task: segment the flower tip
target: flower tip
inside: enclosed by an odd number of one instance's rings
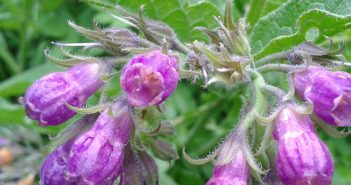
[[[24,105],[25,101],[24,97],[22,95],[20,98],[19,96],[18,102],[23,105]]]
[[[42,119],[39,123],[40,128],[41,127],[45,127],[49,126],[48,122],[47,122],[43,120]]]

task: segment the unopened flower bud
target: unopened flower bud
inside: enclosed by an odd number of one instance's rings
[[[212,177],[209,180],[206,185],[247,185],[249,178],[250,174],[249,165],[247,162],[243,149],[244,145],[243,143],[243,139],[241,136],[240,129],[236,128],[230,135],[226,140],[220,147],[219,153],[217,155],[216,161]]]
[[[109,110],[105,110],[98,118],[90,130],[81,135],[74,140],[69,155],[67,165],[68,171],[67,175],[69,179],[77,179],[79,183],[83,184],[106,185],[112,184],[122,171],[123,158],[124,154],[124,145],[128,142],[133,126],[133,121],[128,109],[128,106],[125,101],[119,101],[112,106],[112,110],[118,110],[117,115],[109,115]]]
[[[221,165],[216,165],[214,169],[213,174],[209,181],[205,184],[208,185],[247,185],[250,173],[249,171],[249,167],[244,156],[243,152],[240,150],[236,151],[236,155],[232,160],[232,161],[227,164]]]
[[[99,46],[102,47],[109,52],[114,55],[120,56],[121,55],[126,55],[130,52],[128,52],[123,48],[128,47],[134,48],[145,47],[150,46],[150,43],[146,40],[139,37],[134,33],[131,31],[127,29],[119,28],[113,28],[101,29],[96,26],[95,30],[86,29],[86,28],[79,26],[74,23],[70,21],[69,20],[69,25],[77,31],[82,34],[86,37],[90,39],[92,39],[99,43]]]
[[[300,97],[305,100],[313,103],[314,111],[317,116],[327,123],[336,126],[351,126],[351,75],[348,73],[340,71],[336,72],[329,71],[325,68],[314,66],[310,66],[306,70],[294,74],[294,84],[297,92]]]
[[[276,160],[276,166],[278,175],[284,185],[330,185],[334,170],[334,164],[330,153],[327,147],[318,137],[310,119],[307,115],[303,115],[296,113],[286,107],[279,114],[275,121],[275,128],[272,136],[277,140],[278,146]]]
[[[144,173],[143,174],[143,175],[145,183],[146,184],[154,185],[152,184],[158,184],[159,178],[158,169],[155,159],[149,155],[146,151],[138,151],[138,155],[141,163],[143,166]]]
[[[174,125],[170,122],[164,121],[162,121],[158,124],[160,124],[160,127],[157,133],[157,134],[166,135],[174,135],[175,133],[175,129]]]
[[[170,160],[174,160],[179,158],[177,151],[173,145],[165,141],[161,140],[154,140],[150,141],[150,147],[156,157],[160,158],[160,159],[169,161]]]
[[[99,64],[93,63],[83,63],[72,67],[64,72],[59,72],[51,73],[43,77],[32,84],[26,92],[24,98],[19,99],[24,105],[27,116],[34,120],[38,120],[41,127],[42,126],[55,125],[63,123],[73,117],[76,113],[68,108],[65,103],[77,107],[82,106],[89,96],[90,96],[101,87],[103,83],[99,77]]]
[[[173,57],[163,54],[161,51],[157,50],[150,53],[137,55],[124,67],[121,75],[120,82],[122,88],[125,93],[126,94],[130,104],[136,106],[146,106],[157,105],[161,103],[170,96],[175,89],[178,83],[179,77],[177,70],[177,59]]]
[[[144,46],[141,39],[134,33],[127,29],[123,29],[109,28],[110,29],[101,30],[97,30],[98,34],[91,36],[94,39],[103,44],[103,48],[104,47],[110,52],[115,55],[128,54],[127,52],[122,49],[125,47],[139,47]]]
[[[45,160],[43,165],[40,171],[40,184],[43,185],[73,185],[77,184],[74,181],[70,181],[65,178],[65,174],[67,170],[66,164],[69,151],[70,148],[72,143],[68,141],[68,143],[62,145],[57,148],[51,153],[49,154]]]
[[[123,164],[123,177],[121,182],[119,183],[122,185],[154,185],[158,184],[158,169],[154,159],[144,151],[139,151],[135,149],[131,149],[130,145],[127,145],[125,151],[125,158]]]
[[[305,57],[304,59],[304,55],[307,55],[311,57],[314,62],[321,64],[326,63],[324,64],[329,64],[334,62],[335,61],[341,61],[342,59],[340,56],[336,55],[338,51],[330,51],[315,45],[311,42],[304,42],[293,49],[289,52],[286,59],[290,61],[293,64],[300,64],[304,63]]]

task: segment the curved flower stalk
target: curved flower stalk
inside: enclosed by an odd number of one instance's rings
[[[57,72],[46,75],[32,84],[26,92],[25,96],[19,101],[24,105],[27,116],[34,120],[38,120],[40,126],[44,126],[61,124],[74,116],[75,112],[69,109],[66,104],[76,107],[79,107],[83,105],[89,96],[96,92],[103,84],[99,77],[99,64],[95,63],[82,63],[74,66],[63,72]]]
[[[209,158],[213,158],[216,156],[215,166],[212,177],[207,183],[207,185],[232,185],[237,184],[244,185],[248,184],[248,180],[250,176],[250,172],[257,176],[257,181],[262,182],[259,174],[264,174],[267,172],[262,170],[255,160],[253,153],[250,148],[248,140],[248,131],[251,127],[255,121],[256,113],[264,110],[264,106],[265,102],[262,98],[262,88],[265,83],[262,76],[254,70],[247,69],[247,73],[249,74],[256,96],[254,103],[254,108],[247,104],[242,111],[243,117],[238,126],[232,131],[230,135],[225,141]],[[207,161],[205,159],[201,161]]]

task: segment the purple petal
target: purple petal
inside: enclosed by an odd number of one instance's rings
[[[99,78],[98,73],[98,64],[79,64],[64,72],[58,72],[49,74],[43,77],[32,84],[27,91],[23,99],[23,103],[27,114],[31,119],[38,120],[40,124],[40,126],[55,125],[62,123],[73,117],[76,113],[69,109],[64,103],[67,103],[73,106],[80,107],[86,100],[86,99],[102,86],[102,82]]]
[[[236,152],[236,156],[230,163],[223,165],[216,165],[213,172],[213,176],[211,178],[206,184],[207,185],[247,185],[248,180],[249,176],[249,168],[243,153],[240,150]]]
[[[175,89],[178,83],[179,77],[177,70],[177,59],[173,57],[168,56],[164,54],[161,51],[157,50],[150,53],[137,55],[127,64],[125,66],[122,71],[120,82],[121,86],[123,90],[126,94],[131,104],[135,106],[144,106],[157,105],[161,103],[170,96]]]

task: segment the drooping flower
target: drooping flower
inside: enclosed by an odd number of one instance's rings
[[[299,114],[294,112],[288,108],[283,108],[275,121],[275,126],[273,134],[274,139],[276,139],[278,143],[278,147],[276,159],[276,166],[278,175],[284,185],[330,185],[334,170],[334,166],[332,157],[326,145],[319,139],[312,122],[308,116]]]
[[[301,72],[294,74],[294,83],[297,92],[299,96],[305,100],[313,103],[314,109],[315,114],[325,122],[335,126],[351,126],[351,75],[348,73],[340,71],[336,72],[329,71],[321,67],[314,66],[310,66],[305,70]]]
[[[212,176],[206,184],[207,185],[247,185],[249,179],[250,173],[249,166],[243,152],[242,147],[242,143],[243,139],[239,136],[239,132],[233,132],[222,146],[217,157],[217,161],[214,168]]]
[[[173,57],[167,55],[158,50],[145,54],[136,55],[129,63],[123,68],[121,76],[120,81],[121,86],[127,97],[131,105],[138,106],[144,106],[157,105],[161,103],[170,96],[175,89],[178,83],[179,77],[177,70],[177,59]]]
[[[65,172],[67,171],[67,167],[66,164],[68,155],[72,142],[68,142],[60,146],[47,156],[42,167],[40,171],[40,184],[43,185],[76,185],[75,181],[70,181],[65,178]]]
[[[248,183],[249,176],[250,172],[249,171],[249,167],[244,156],[243,152],[239,150],[239,152],[238,150],[236,156],[230,163],[223,165],[216,165],[213,172],[213,176],[211,178],[206,184],[207,185],[247,185]]]
[[[73,117],[76,113],[68,108],[65,103],[69,104],[76,107],[80,107],[86,100],[90,96],[101,87],[103,83],[99,77],[99,64],[95,63],[83,63],[76,65],[64,72],[54,72],[42,77],[31,85],[26,92],[24,97],[20,100],[24,105],[27,116],[34,120],[38,120],[40,126],[56,125],[64,122]]]
[[[92,128],[88,131],[76,138],[73,143],[68,157],[67,166],[67,177],[70,179],[75,179],[81,184],[108,185],[112,184],[117,177],[121,174],[124,154],[124,147],[128,141],[133,127],[133,122],[129,110],[129,105],[126,104],[126,101],[118,101],[110,109],[118,111],[115,115],[109,115],[109,110],[105,110],[98,118]]]

